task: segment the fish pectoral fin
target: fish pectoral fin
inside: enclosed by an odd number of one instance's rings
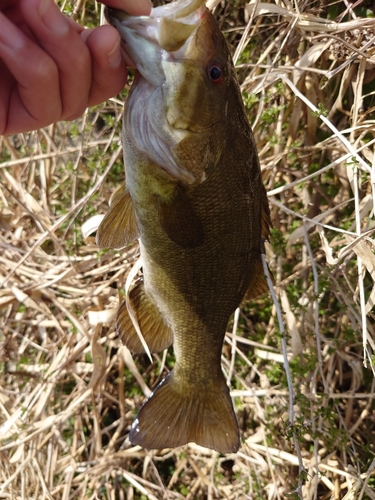
[[[129,293],[128,300],[131,309],[138,324],[150,352],[160,352],[169,347],[173,341],[173,333],[170,327],[166,322],[158,308],[154,302],[147,294],[145,290],[143,281],[139,281]],[[130,316],[126,301],[124,301],[120,307],[117,316],[116,325],[117,331],[124,345],[132,352],[136,354],[145,353],[144,348]]]
[[[97,245],[101,248],[122,248],[139,238],[139,233],[133,203],[130,195],[125,186],[120,186],[114,193],[111,198],[109,210],[102,221],[98,229],[96,237]]]
[[[173,370],[157,387],[141,408],[131,428],[129,437],[132,444],[141,446],[147,449],[159,449],[175,447],[194,442],[202,446],[216,450],[222,453],[232,453],[237,451],[240,443],[238,426],[227,385],[221,372],[212,384],[191,384],[176,379]]]
[[[171,241],[184,248],[193,248],[203,245],[205,237],[203,225],[195,212],[193,207],[187,196],[178,185],[171,196],[167,198],[158,196],[158,204],[159,218],[161,226]]]

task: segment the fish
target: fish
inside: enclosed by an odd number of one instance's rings
[[[106,7],[106,19],[120,32],[123,48],[136,65],[135,77],[126,102],[123,119],[123,144],[126,185],[115,190],[109,209],[97,231],[97,244],[101,247],[122,248],[138,238],[144,276],[136,282],[119,309],[116,322],[117,331],[124,344],[134,353],[159,352],[173,344],[175,363],[173,369],[156,387],[141,407],[131,427],[129,437],[131,443],[149,449],[173,448],[193,442],[224,454],[237,452],[240,445],[239,427],[228,387],[221,366],[222,345],[229,319],[244,298],[254,298],[268,291],[261,258],[264,240],[269,236],[270,214],[255,142],[243,103],[234,65],[226,42],[212,13],[207,9],[203,0],[178,0],[153,8],[149,16],[131,16],[120,10]]]

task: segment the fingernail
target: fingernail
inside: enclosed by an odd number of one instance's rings
[[[120,48],[121,40],[120,36],[115,45],[111,51],[109,52],[107,57],[109,65],[113,67],[113,68],[117,68],[121,65],[122,59]]]
[[[4,45],[13,50],[17,50],[24,46],[25,41],[24,37],[17,27],[12,24],[4,15],[0,13],[0,44]]]
[[[44,23],[54,34],[59,35],[65,35],[69,29],[69,25],[67,20],[64,15],[60,11],[58,7],[54,4],[53,0],[41,0],[39,8],[39,13],[42,18]]]

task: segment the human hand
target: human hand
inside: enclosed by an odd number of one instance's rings
[[[126,67],[120,52],[120,36],[112,26],[107,25],[87,30],[62,13],[52,0],[0,0],[0,134],[12,134],[37,129],[60,120],[71,120],[80,116],[88,106],[97,104],[118,93],[124,86],[127,76]],[[152,5],[149,0],[104,0],[102,2],[136,15],[148,14]]]

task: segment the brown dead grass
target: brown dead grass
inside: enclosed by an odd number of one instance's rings
[[[132,358],[121,346],[114,330],[114,318],[129,271],[138,256],[136,245],[124,252],[100,252],[91,237],[82,239],[82,224],[107,210],[109,197],[123,177],[119,134],[123,99],[113,100],[85,114],[74,123],[62,123],[34,132],[0,139],[0,337],[0,499],[171,499],[175,498],[282,499],[296,487],[295,499],[374,499],[375,439],[373,358],[374,340],[375,259],[374,254],[374,104],[373,97],[375,20],[368,17],[363,4],[338,3],[337,12],[325,2],[272,3],[254,4],[243,11],[244,4],[211,1],[236,56],[242,89],[259,100],[248,102],[271,206],[274,229],[272,246],[267,249],[287,332],[287,344],[294,395],[293,415],[284,371],[276,309],[268,297],[246,306],[235,320],[223,347],[223,368],[232,388],[244,441],[238,454],[226,456],[193,445],[151,453],[129,444],[127,434],[136,410],[170,364],[170,355],[150,363],[143,357]],[[84,22],[96,13],[91,3],[71,1],[74,16]],[[334,21],[326,18],[336,12]],[[298,480],[301,463],[304,469]]]

